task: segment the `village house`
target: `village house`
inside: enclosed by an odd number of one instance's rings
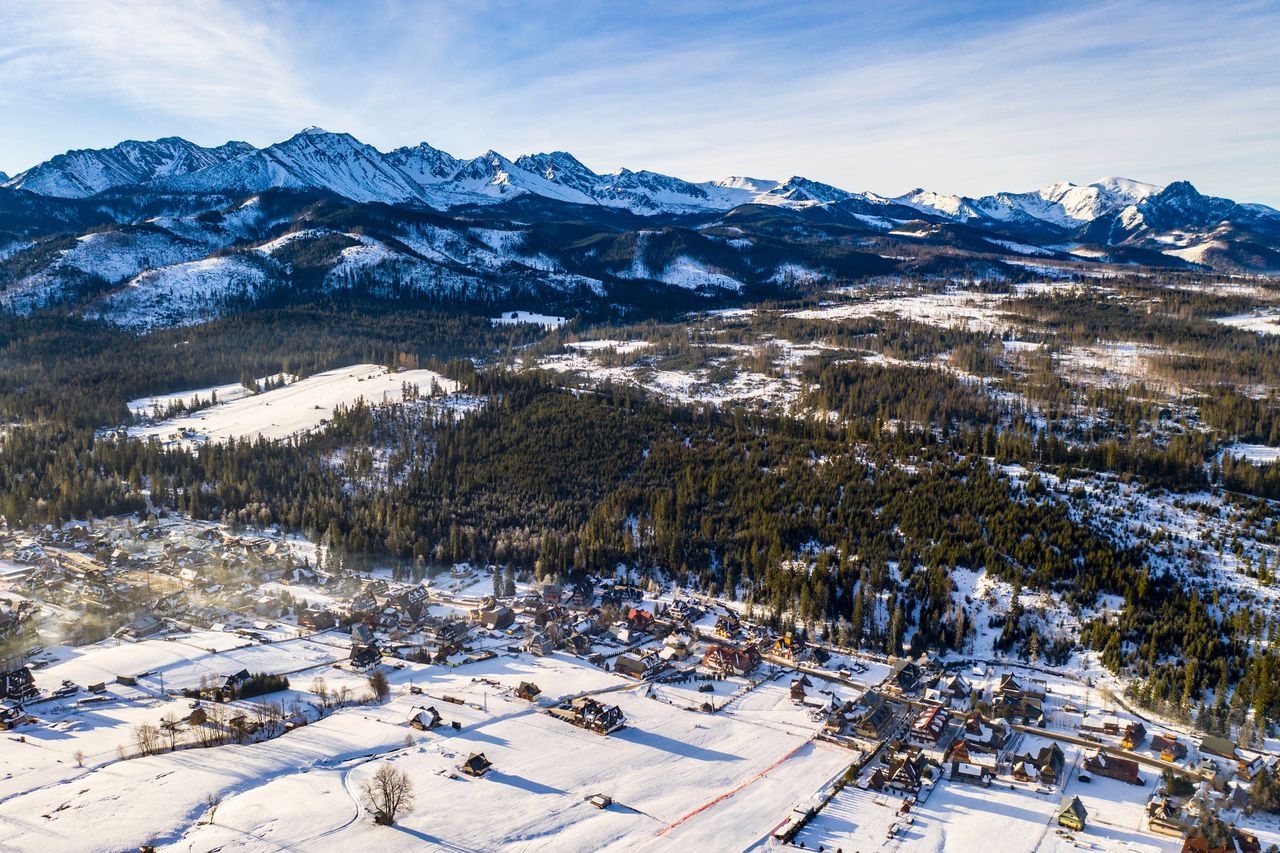
[[[626,653],[620,655],[615,659],[614,672],[634,679],[641,680],[651,677],[667,666],[657,653],[651,650],[642,654]]]
[[[484,627],[491,630],[503,630],[515,623],[515,613],[508,606],[498,606],[484,611],[481,615],[480,620]]]
[[[999,694],[993,705],[993,714],[1010,719],[1023,725],[1043,727],[1047,724],[1047,718],[1044,712],[1041,700],[1033,697],[1014,694]]]
[[[1220,759],[1228,759],[1234,767],[1239,761],[1239,756],[1236,744],[1229,740],[1215,736],[1205,736],[1201,741],[1199,750],[1202,755]]]
[[[948,705],[954,709],[965,710],[970,707],[972,700],[972,688],[968,681],[959,673],[951,675],[941,675],[935,678],[924,694],[924,698],[929,701]]]
[[[1065,764],[1065,755],[1059,746],[1055,743],[1042,747],[1036,754],[1027,753],[1019,757],[1015,764],[1015,778],[1019,778],[1016,765],[1021,764],[1023,768],[1021,781],[1042,781],[1048,784],[1056,784],[1062,775]]]
[[[1087,817],[1087,811],[1078,797],[1074,797],[1061,807],[1057,816],[1057,823],[1062,826],[1075,831],[1083,831],[1086,825]]]
[[[1011,731],[1003,720],[986,720],[979,712],[972,712],[964,721],[963,736],[971,752],[996,755],[1003,751]]]
[[[429,731],[440,725],[443,720],[436,708],[432,707],[415,707],[408,718],[408,724],[413,728],[423,731]]]
[[[989,787],[996,774],[995,760],[992,756],[972,755],[966,741],[959,739],[951,749],[949,757],[952,780],[963,781]]]
[[[1188,752],[1186,745],[1176,738],[1170,735],[1157,735],[1152,737],[1149,748],[1152,752],[1158,754],[1162,760],[1170,762],[1179,761],[1185,758]]]
[[[809,656],[809,651],[804,641],[800,636],[788,632],[776,639],[770,649],[770,655],[791,665],[805,659]]]
[[[900,692],[907,693],[914,691],[919,685],[922,674],[920,667],[911,660],[898,660],[893,664],[891,672],[886,683]]]
[[[1154,832],[1172,836],[1181,837],[1189,827],[1183,821],[1180,809],[1174,805],[1168,797],[1163,797],[1148,804],[1147,811],[1149,828]]]
[[[710,645],[705,652],[701,663],[705,669],[718,676],[745,676],[754,670],[760,663],[760,655],[753,647],[739,648],[721,645]]]
[[[515,697],[528,701],[534,701],[542,692],[540,688],[532,682],[522,681],[515,690]]]
[[[1042,702],[1047,694],[1047,687],[1044,681],[1024,678],[1020,679],[1011,673],[1003,675],[996,690],[997,696],[1004,697],[1030,698]]]
[[[912,722],[908,736],[912,740],[921,744],[934,745],[939,744],[947,733],[951,717],[950,709],[943,705],[938,705],[921,711]]]
[[[581,728],[603,735],[609,734],[625,727],[625,717],[621,709],[616,706],[605,705],[589,697],[581,697],[563,705],[547,709],[547,713]]]
[[[1141,722],[1131,722],[1126,725],[1122,735],[1120,744],[1122,748],[1129,750],[1135,750],[1146,740],[1146,732],[1145,728]]]
[[[1132,784],[1142,784],[1137,762],[1116,756],[1100,749],[1086,758],[1084,769],[1090,773],[1126,782]]]
[[[39,696],[39,690],[35,687],[34,679],[28,667],[22,666],[0,675],[0,700],[8,700],[18,702],[28,701]]]
[[[856,734],[867,739],[878,740],[886,736],[896,721],[895,709],[875,691],[869,690],[859,699],[853,728]]]

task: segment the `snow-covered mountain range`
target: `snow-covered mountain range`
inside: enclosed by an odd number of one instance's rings
[[[1051,226],[1068,232],[1107,217],[1117,217],[1124,230],[1151,224],[1152,199],[1165,209],[1175,202],[1165,190],[1176,188],[1180,212],[1202,226],[1226,214],[1249,220],[1280,217],[1273,208],[1201,196],[1183,182],[1164,187],[1123,178],[1107,178],[1083,186],[1064,181],[1028,192],[1001,192],[979,198],[940,194],[920,188],[898,197],[846,190],[798,176],[782,181],[735,177],[697,183],[646,170],[597,173],[564,151],[523,155],[512,160],[493,150],[471,159],[461,159],[424,143],[383,153],[345,133],[332,133],[313,127],[261,150],[239,141],[208,149],[173,136],[151,142],[126,141],[110,149],[69,151],[3,181],[2,186],[60,198],[86,198],[124,188],[146,191],[237,196],[278,188],[326,190],[357,202],[418,203],[444,210],[458,205],[494,203],[526,194],[571,203],[621,208],[645,216],[727,210],[747,203],[799,208],[859,199],[870,205],[907,207],[944,220],[965,223],[988,221]],[[1181,221],[1166,214],[1159,221],[1176,227]]]
[[[1245,272],[1280,273],[1280,211],[1201,194],[1185,180],[1162,186],[1119,178],[971,198],[920,190],[893,197],[843,189],[798,176],[777,180],[737,176],[699,183],[642,169],[598,173],[564,150],[509,158],[493,150],[465,160],[423,143],[383,153],[348,134],[310,128],[264,149],[236,141],[208,149],[178,138],[122,143],[108,149],[71,151],[0,182],[0,308],[23,311],[76,303],[84,313],[139,328],[195,322],[267,302],[351,289],[390,299],[416,294],[429,298],[542,303],[682,304],[883,275],[1020,279],[1030,275],[1079,275],[1081,266],[1102,264]]]

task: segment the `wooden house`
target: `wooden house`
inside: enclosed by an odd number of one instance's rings
[[[1100,749],[1086,759],[1084,767],[1087,771],[1096,775],[1112,778],[1132,784],[1142,784],[1137,762],[1116,756]]]
[[[1157,754],[1165,761],[1172,762],[1184,759],[1188,751],[1186,745],[1176,738],[1170,735],[1154,735],[1151,740],[1149,747],[1152,752]]]
[[[421,731],[429,731],[441,725],[443,721],[442,717],[434,706],[429,707],[416,707],[411,713],[407,721],[411,727]]]
[[[1078,797],[1074,797],[1069,801],[1061,806],[1057,816],[1057,823],[1061,826],[1076,831],[1083,831],[1086,825],[1087,817],[1087,811]]]

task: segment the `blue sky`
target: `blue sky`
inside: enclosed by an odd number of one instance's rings
[[[1187,178],[1205,192],[1280,206],[1280,3],[765,3],[527,2],[141,3],[0,1],[0,169],[13,173],[68,148],[109,146],[123,139],[180,135],[206,145],[237,138],[264,146],[311,124],[349,132],[383,150],[424,140],[462,157],[493,148],[509,155],[564,148],[595,169],[649,168],[699,180],[734,174],[780,178],[796,173],[853,189],[898,194],[916,187],[974,195],[1118,175],[1156,182]]]

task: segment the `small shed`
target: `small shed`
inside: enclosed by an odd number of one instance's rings
[[[484,776],[491,769],[492,765],[483,753],[472,753],[460,768],[461,772],[467,775],[478,778]]]
[[[515,697],[529,701],[533,701],[540,695],[542,691],[535,683],[522,681],[517,688],[515,692]]]

